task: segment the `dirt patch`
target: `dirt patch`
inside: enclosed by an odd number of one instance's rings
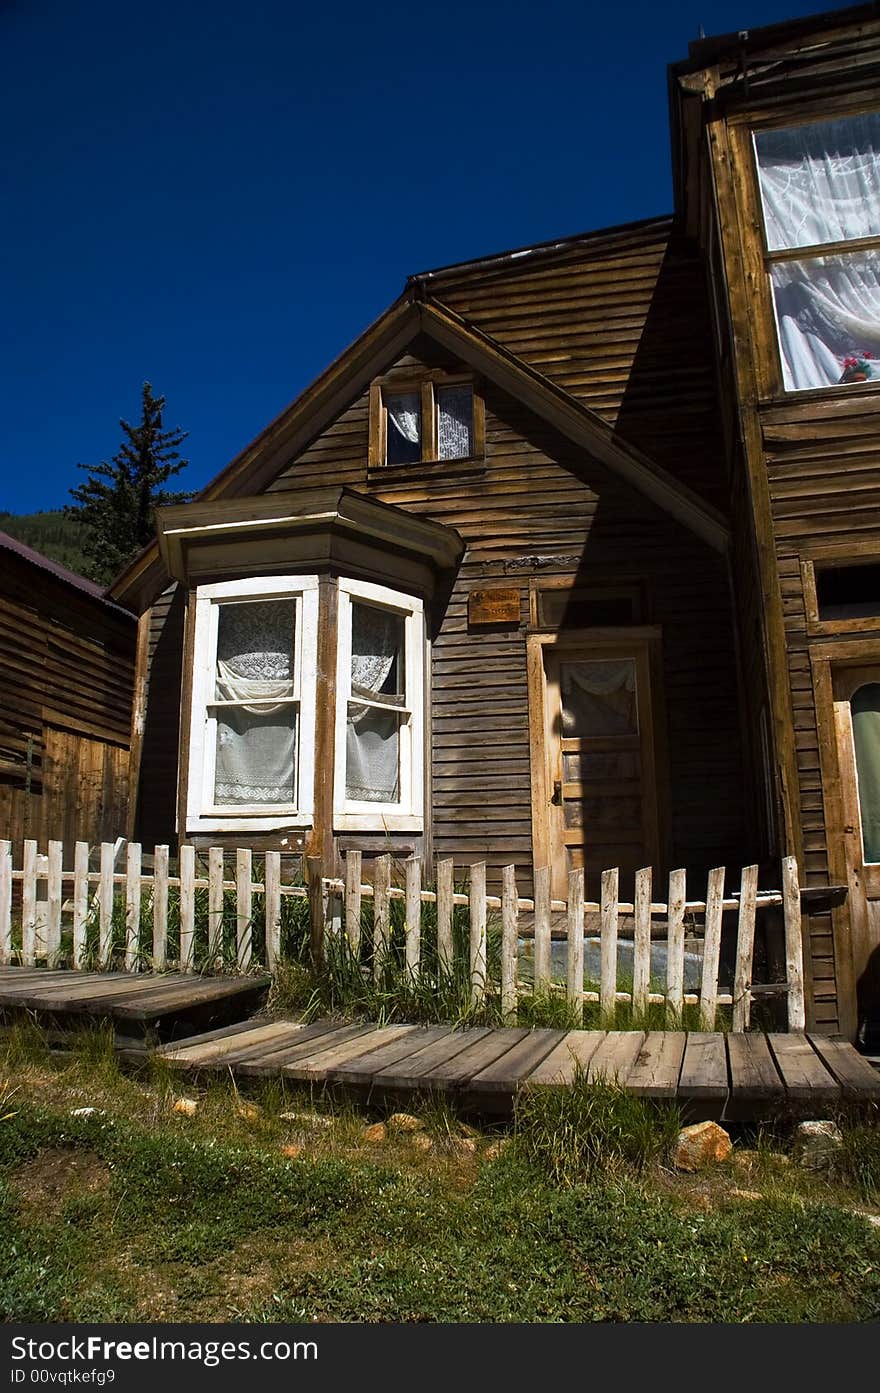
[[[110,1184],[110,1169],[96,1153],[84,1149],[48,1148],[17,1168],[10,1176],[11,1187],[26,1210],[44,1215],[57,1213],[67,1200],[103,1192]]]

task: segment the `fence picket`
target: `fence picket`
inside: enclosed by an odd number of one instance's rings
[[[454,863],[452,859],[441,859],[436,864],[436,902],[438,955],[441,971],[451,972],[454,958],[453,919],[454,909]]]
[[[252,954],[252,852],[250,848],[237,848],[236,853],[236,947],[237,965],[240,970],[245,970],[249,966]]]
[[[602,872],[601,883],[600,974],[600,1011],[603,1021],[609,1021],[613,1018],[616,1004],[619,877],[619,869],[613,868]]]
[[[536,992],[548,991],[550,983],[551,945],[551,873],[549,867],[541,867],[534,870],[534,938],[533,942],[534,962],[534,987]]]
[[[37,875],[37,841],[30,839],[24,840],[23,855],[22,886],[22,959],[25,966],[34,966],[36,961]]]
[[[739,1032],[748,1030],[750,1022],[751,998],[751,981],[756,913],[758,866],[752,865],[742,869],[740,903],[738,919],[736,960],[733,993],[733,1030]]]
[[[116,851],[113,843],[103,842],[100,848],[100,872],[98,896],[99,916],[99,961],[102,968],[110,968],[113,948],[113,917],[115,894],[114,875]]]
[[[675,1022],[680,1020],[684,1004],[684,918],[686,898],[686,870],[677,869],[670,872],[668,886],[667,919],[667,1004]]]
[[[501,1010],[504,1021],[516,1024],[517,1014],[518,921],[518,900],[515,865],[508,865],[502,868],[502,932],[501,955]]]
[[[634,913],[635,917],[632,1004],[634,1014],[643,1015],[647,1009],[650,979],[652,868],[642,868],[635,872]]]
[[[418,976],[420,966],[421,936],[421,858],[414,855],[407,859],[405,866],[405,963],[407,973],[412,977]]]
[[[224,897],[224,852],[222,847],[210,847],[208,853],[208,955],[211,962],[217,964],[222,961],[222,940]]]
[[[797,861],[795,857],[787,856],[782,861],[783,900],[786,954],[786,974],[788,986],[788,1027],[790,1031],[803,1031],[805,1027],[805,994],[803,960],[802,921]]]
[[[390,951],[390,900],[391,858],[387,853],[376,858],[374,865],[374,908],[373,959],[374,981],[379,982]]]
[[[486,864],[482,862],[471,864],[469,882],[471,999],[476,1005],[485,999],[487,981],[487,947]]]
[[[6,965],[10,963],[12,955],[12,841],[0,839],[0,965]]]
[[[281,876],[281,864],[280,851],[266,851],[264,876],[265,892],[265,938],[266,966],[269,971],[273,971],[281,957],[281,894],[280,890]]]
[[[192,971],[194,966],[195,906],[195,848],[188,843],[179,847],[179,899],[180,933],[179,958],[181,971],[186,972]]]
[[[700,1002],[702,1022],[704,1031],[714,1031],[717,1006],[725,867],[710,869],[707,886],[704,936],[703,963]]]
[[[168,896],[169,846],[164,844],[154,846],[153,909],[153,967],[155,971],[164,971],[167,961]]]
[[[583,1011],[584,964],[584,901],[585,893],[583,868],[569,871],[568,882],[567,923],[567,996],[569,1007],[574,1011],[578,1024],[582,1023]]]
[[[89,913],[89,844],[79,840],[75,845],[74,860],[73,915],[73,966],[75,970],[81,966],[87,947],[87,924]]]
[[[361,895],[362,853],[358,850],[350,850],[346,852],[345,869],[345,932],[352,952],[356,957],[360,952],[361,933]]]
[[[47,965],[53,967],[57,965],[61,944],[62,888],[63,854],[63,842],[56,840],[48,842],[46,941],[46,951]]]
[[[127,848],[126,871],[126,932],[124,966],[127,971],[134,971],[138,960],[141,906],[142,850],[140,843],[130,842]]]

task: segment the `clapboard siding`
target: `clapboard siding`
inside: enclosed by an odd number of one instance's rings
[[[150,614],[148,671],[146,692],[145,721],[136,825],[139,838],[146,845],[176,842],[176,813],[185,601],[182,588],[173,583],[154,602]]]

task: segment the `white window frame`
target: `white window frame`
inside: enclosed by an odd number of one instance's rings
[[[318,576],[272,576],[202,585],[196,589],[186,820],[186,832],[257,831],[312,826],[314,805],[315,721],[317,656]],[[219,606],[225,602],[288,599],[297,600],[292,701],[298,704],[296,760],[297,778],[296,803],[287,805],[237,805],[233,808],[214,804],[213,791],[216,754],[216,716],[211,713],[215,676]]]
[[[419,598],[373,583],[341,577],[339,581],[335,740],[334,828],[341,831],[361,832],[408,831],[421,832],[424,828],[424,735],[425,637],[423,604]],[[351,700],[352,600],[367,602],[401,615],[404,620],[404,710],[409,716],[400,720],[400,800],[394,804],[353,800],[346,797],[346,733],[348,704]]]

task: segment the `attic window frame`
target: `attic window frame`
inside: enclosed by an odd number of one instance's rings
[[[880,628],[880,615],[845,618],[820,618],[816,571],[840,567],[849,569],[864,565],[880,565],[880,545],[873,543],[837,545],[811,549],[810,555],[802,558],[800,562],[807,632],[812,637],[866,633],[876,633]]]
[[[483,460],[485,456],[485,411],[481,385],[473,374],[433,370],[405,375],[390,374],[376,379],[371,385],[369,400],[369,448],[368,465],[370,469],[399,471],[421,467],[426,464],[440,463],[447,464]],[[440,458],[438,452],[438,421],[437,392],[447,387],[470,387],[472,394],[473,409],[472,422],[472,452],[466,456]],[[421,415],[421,460],[400,464],[387,464],[387,412],[384,397],[415,393],[420,397]]]
[[[772,266],[786,261],[815,259],[825,256],[856,254],[865,250],[880,250],[880,235],[769,251],[757,149],[757,138],[766,131],[790,129],[868,114],[880,110],[876,94],[866,92],[840,100],[799,102],[782,112],[772,109],[753,109],[730,118],[731,143],[739,171],[739,219],[747,268],[753,269],[761,322],[767,329],[751,334],[760,398],[788,402],[795,400],[828,399],[830,395],[875,394],[880,386],[880,380],[869,380],[863,383],[837,383],[805,388],[786,387],[776,308],[772,285]]]

